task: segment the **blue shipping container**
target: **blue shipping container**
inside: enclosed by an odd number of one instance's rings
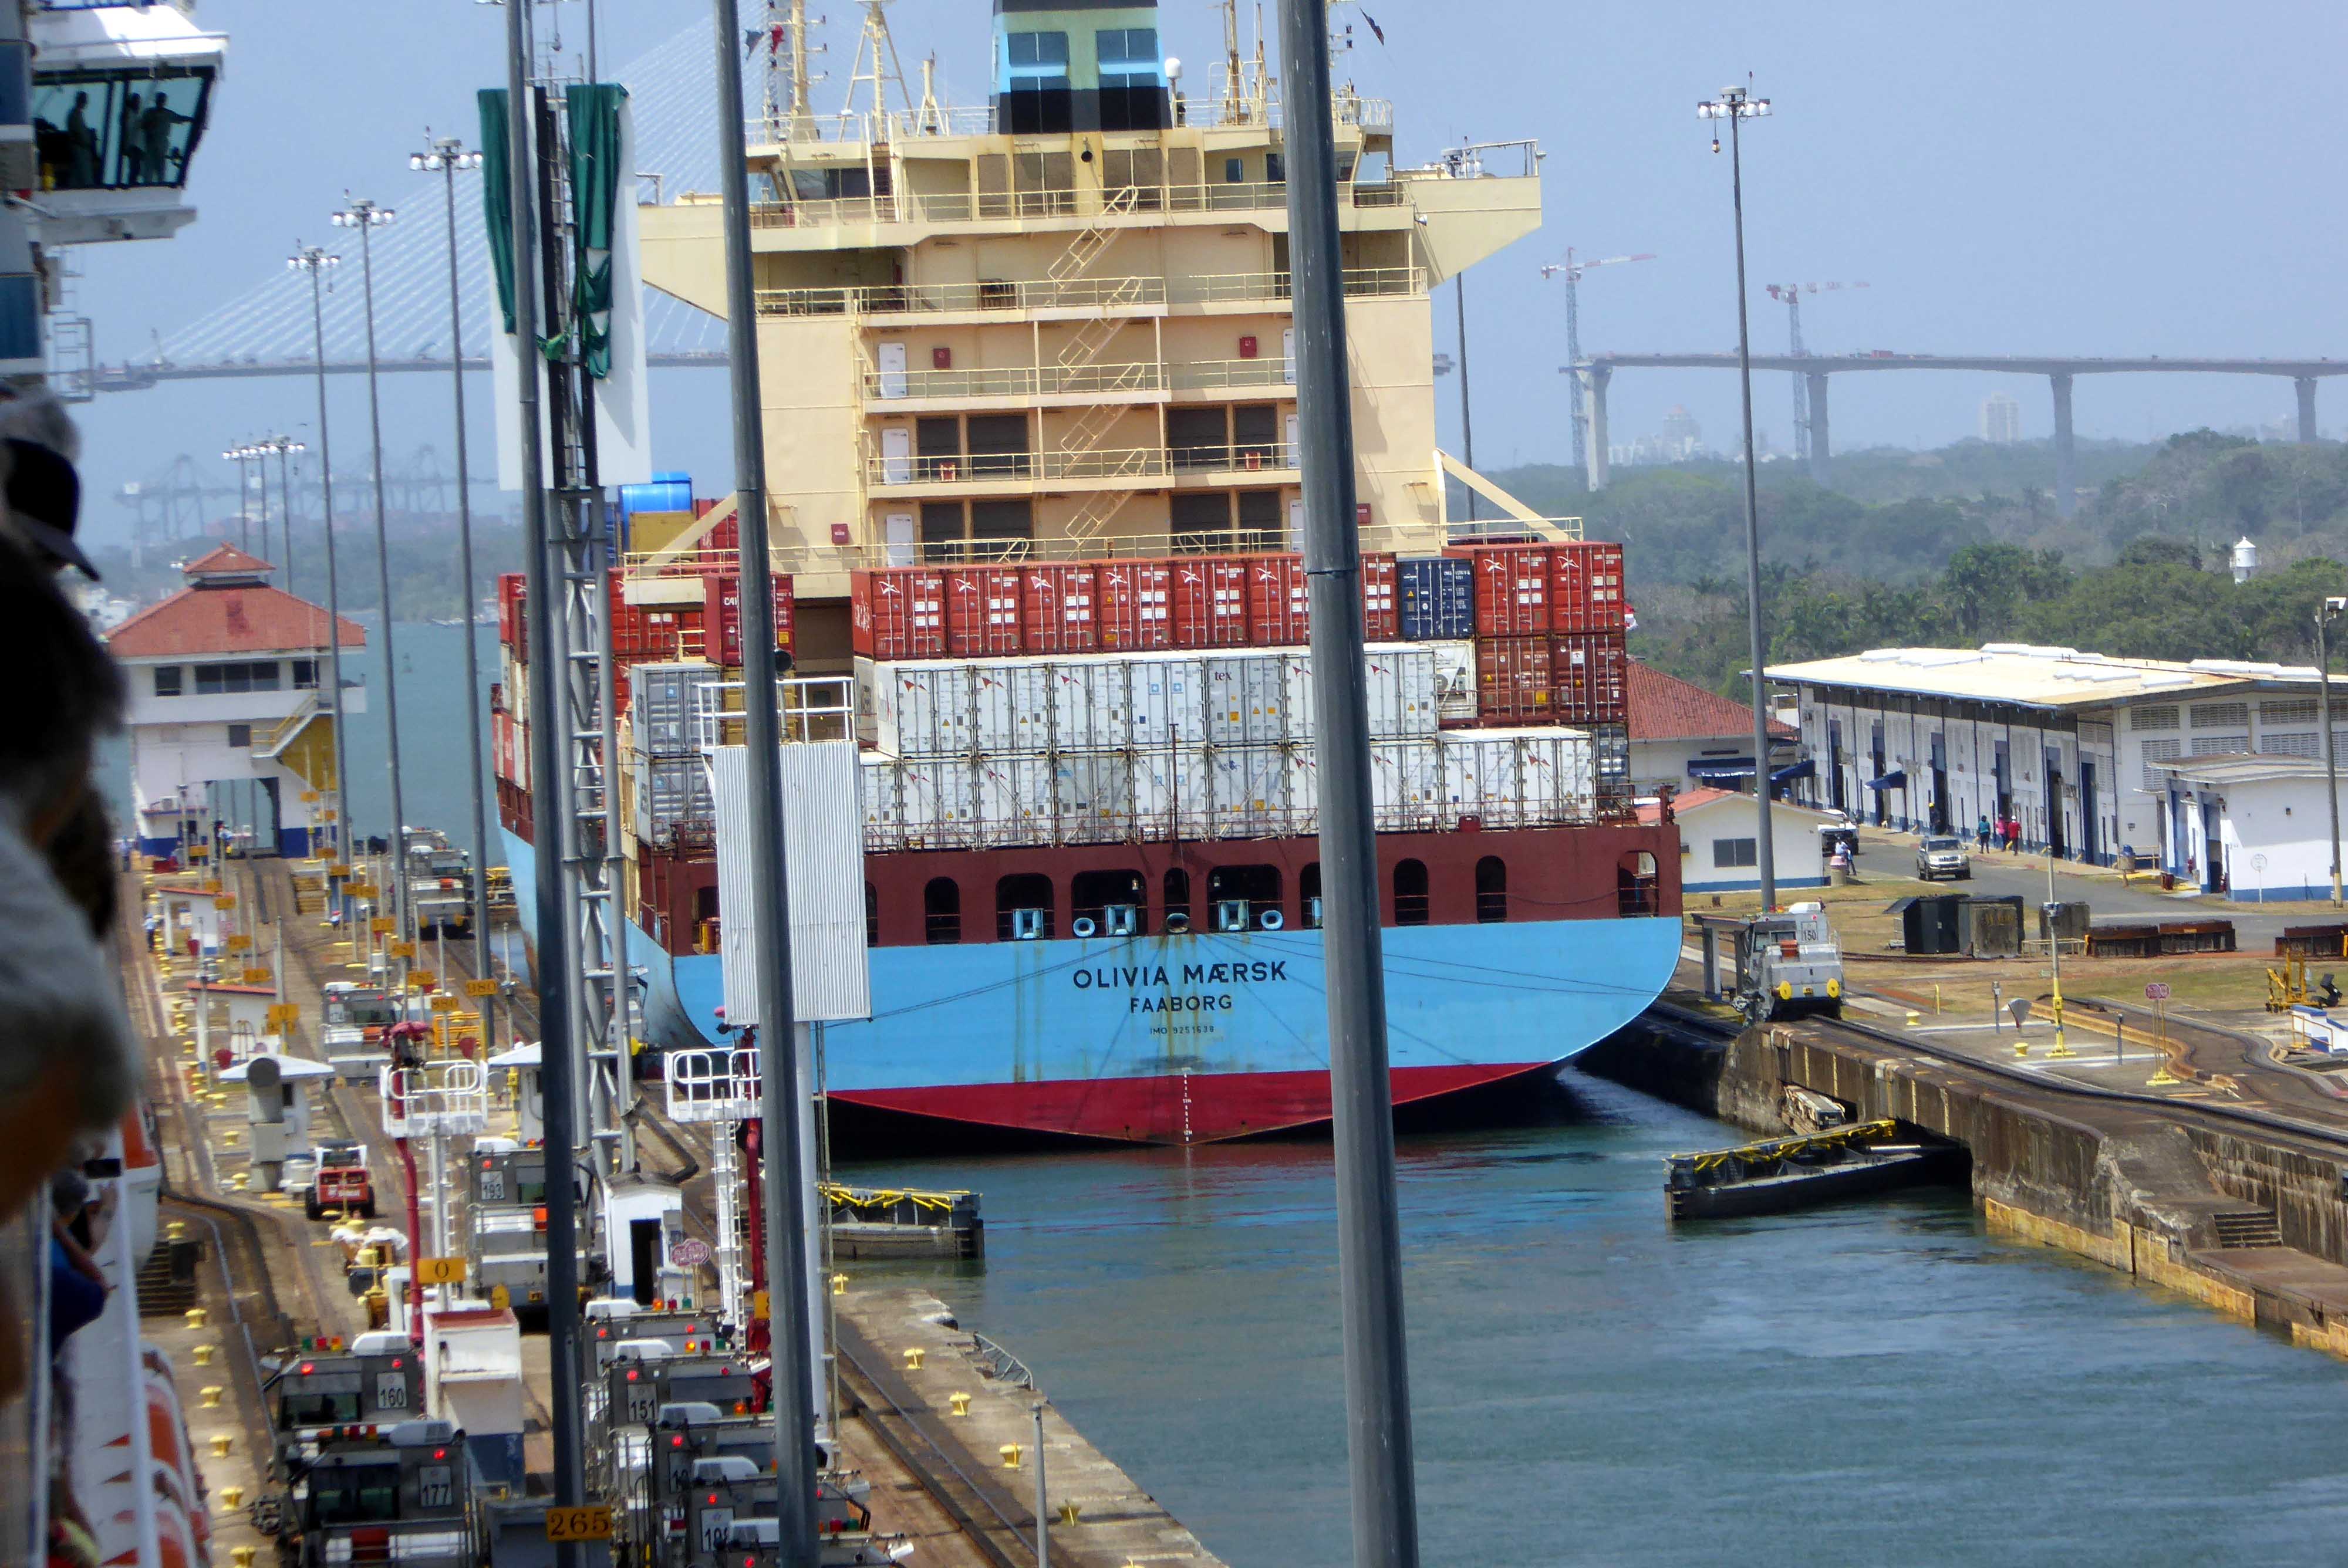
[[[1398,561],[1399,630],[1403,641],[1462,641],[1475,636],[1473,565],[1464,559],[1438,558],[1403,558]]]

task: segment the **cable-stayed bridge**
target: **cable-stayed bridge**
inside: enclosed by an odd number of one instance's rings
[[[170,381],[314,374],[318,364],[309,279],[273,258],[269,278],[161,339],[147,359],[95,366],[88,380],[95,392],[131,391]],[[687,27],[620,69],[633,111],[635,165],[645,196],[656,179],[663,194],[717,189],[716,130],[709,26],[704,21]],[[451,366],[448,296],[448,224],[438,183],[407,175],[415,186],[410,201],[386,203],[399,209],[398,220],[371,235],[379,372],[444,371]],[[496,308],[477,177],[459,183],[457,220],[464,364],[486,370]],[[324,311],[325,370],[330,374],[364,373],[366,364],[357,231],[327,226],[322,210],[317,225],[325,237],[309,241],[341,258]],[[644,321],[650,365],[716,366],[726,363],[723,321],[656,291],[645,290]]]

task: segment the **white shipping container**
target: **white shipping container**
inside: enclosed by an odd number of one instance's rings
[[[932,848],[960,846],[973,843],[976,817],[969,762],[959,758],[903,759],[897,765],[904,842],[908,848]]]
[[[1375,643],[1365,648],[1365,669],[1369,733],[1373,739],[1417,738],[1435,735],[1440,723],[1436,656],[1430,645],[1416,643]],[[1310,651],[1295,649],[1282,658],[1287,704],[1287,739],[1301,742],[1314,739],[1317,730]],[[1468,650],[1468,716],[1474,716],[1472,643],[1455,645]]]
[[[1048,709],[1053,747],[1065,753],[1117,749],[1128,743],[1128,674],[1125,661],[1087,656],[1052,661],[1047,670]]]
[[[1276,746],[1225,746],[1211,752],[1209,772],[1213,835],[1226,839],[1282,835],[1291,831],[1289,762],[1286,748]]]
[[[1438,722],[1473,722],[1478,715],[1476,651],[1473,641],[1445,641],[1423,644],[1430,655]]]
[[[1132,753],[1135,813],[1144,837],[1161,840],[1170,834],[1195,838],[1208,837],[1211,820],[1211,789],[1206,753],[1196,749],[1175,750],[1138,750]]]
[[[1126,736],[1109,743],[1145,749],[1170,744],[1194,745],[1212,738],[1207,720],[1208,689],[1200,658],[1181,654],[1153,654],[1138,656],[1108,655],[1127,667],[1129,692]]]
[[[899,759],[876,752],[862,752],[859,757],[860,805],[867,851],[886,851],[903,847],[904,832],[900,774],[902,765]]]
[[[973,682],[970,665],[956,661],[903,661],[872,665],[872,704],[876,742],[882,751],[906,757],[964,754],[974,749]]]
[[[1415,740],[1374,741],[1371,747],[1374,815],[1377,828],[1389,831],[1424,829],[1438,826],[1443,808],[1442,751],[1437,741]]]
[[[1066,843],[1117,842],[1133,836],[1134,798],[1134,764],[1129,753],[1062,753],[1055,759],[1053,774],[1054,806],[1059,840]]]
[[[975,817],[981,843],[990,845],[1051,843],[1055,815],[1053,778],[1048,760],[1043,753],[995,753],[981,754],[971,763]]]
[[[1316,751],[1310,743],[1282,747],[1287,773],[1289,806],[1292,833],[1303,834],[1318,832],[1319,767]]]
[[[978,720],[975,736],[978,751],[1044,752],[1052,748],[1052,667],[1038,661],[994,661],[973,668]]]
[[[1206,684],[1205,740],[1219,746],[1276,745],[1292,738],[1287,672],[1291,656],[1275,651],[1245,651],[1203,657],[1201,663]]]

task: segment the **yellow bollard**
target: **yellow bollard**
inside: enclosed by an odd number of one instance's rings
[[[1020,1445],[1016,1443],[1002,1444],[999,1450],[1004,1469],[1016,1470],[1021,1468],[1022,1450]]]
[[[209,1344],[194,1346],[191,1353],[197,1367],[210,1367],[216,1353],[216,1347]]]
[[[194,1307],[186,1310],[184,1317],[188,1327],[191,1328],[201,1328],[207,1326],[208,1318],[208,1310],[201,1307]]]
[[[185,1238],[187,1227],[185,1221],[173,1220],[167,1223],[166,1229],[168,1238],[173,1241],[178,1241]]]
[[[1061,1523],[1067,1527],[1073,1527],[1079,1523],[1081,1505],[1074,1501],[1064,1501],[1057,1507]]]
[[[232,1549],[232,1555],[234,1568],[252,1568],[258,1554],[258,1548],[249,1545],[241,1545]]]
[[[2029,1047],[2026,1041],[2018,1040],[2013,1048],[2014,1055],[2018,1058],[2027,1058],[2029,1054]]]
[[[963,1417],[968,1415],[972,1398],[967,1392],[954,1392],[950,1397],[950,1413],[956,1417]]]
[[[217,1408],[221,1406],[224,1387],[216,1385],[207,1385],[200,1389],[201,1408]]]
[[[242,1136],[241,1130],[231,1128],[224,1131],[221,1136],[222,1146],[226,1148],[234,1148],[240,1145]]]
[[[232,1484],[221,1488],[221,1497],[228,1508],[234,1510],[241,1508],[246,1489],[240,1485]]]
[[[902,1353],[904,1364],[908,1370],[922,1370],[926,1351],[920,1348],[906,1348]]]
[[[222,1459],[229,1457],[233,1446],[233,1435],[227,1433],[213,1433],[209,1440],[213,1457]]]
[[[1911,1009],[1907,1011],[1905,1016],[1906,1027],[1912,1029],[1919,1027],[1921,1020],[1921,1015],[1918,1010]]]
[[[843,1273],[835,1273],[830,1277],[831,1292],[835,1295],[845,1295],[850,1277]]]

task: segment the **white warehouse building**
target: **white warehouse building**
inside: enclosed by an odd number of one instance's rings
[[[2185,663],[2116,658],[2060,648],[1994,642],[1977,649],[1890,649],[1767,668],[1769,680],[1796,692],[1807,777],[1798,785],[1803,800],[1900,830],[1972,832],[1980,817],[2018,819],[2026,845],[2109,865],[2125,846],[2184,876],[2189,846],[2171,826],[2172,764],[2184,759],[2251,755],[2322,758],[2318,675],[2314,668],[2209,659]],[[2199,857],[2192,869],[2213,883],[2219,871]]]

